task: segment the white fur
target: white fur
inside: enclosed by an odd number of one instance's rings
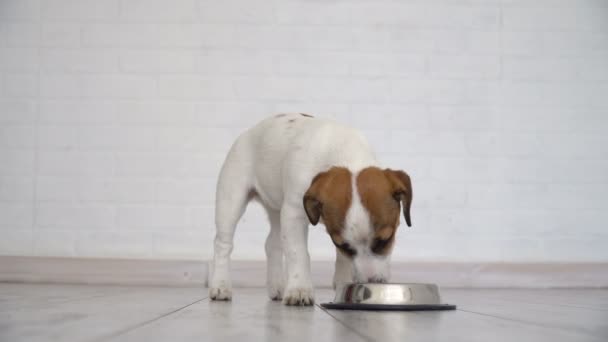
[[[305,117],[300,114],[287,114],[269,118],[242,134],[233,145],[221,170],[216,193],[216,236],[214,244],[214,258],[211,263],[209,283],[211,299],[226,300],[231,299],[231,286],[229,274],[234,231],[253,190],[268,212],[272,228],[266,244],[268,263],[268,287],[270,297],[291,305],[311,305],[314,300],[307,243],[309,222],[303,207],[303,196],[315,175],[334,166],[343,166],[354,172],[368,166],[378,165],[365,138],[356,130],[327,120]],[[355,190],[355,199],[347,220],[347,234],[352,235],[352,239],[360,239],[371,234],[368,214],[362,206]],[[335,281],[341,282],[352,281],[351,261],[338,258]],[[376,263],[373,259],[365,258],[360,262],[364,268],[369,262]],[[363,275],[378,275],[365,271],[357,271]],[[285,259],[286,272],[283,271],[283,255]],[[356,269],[358,257],[354,259]]]
[[[374,230],[370,218],[370,214],[363,205],[356,185],[356,180],[359,173],[353,173],[352,186],[352,200],[351,205],[346,215],[344,231],[342,234],[343,240],[358,252],[352,260],[353,276],[355,282],[384,282],[388,280],[389,274],[389,258],[385,256],[380,256],[371,252],[370,247],[373,241],[373,234]]]

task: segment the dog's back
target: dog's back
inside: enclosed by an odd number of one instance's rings
[[[249,177],[253,188],[264,204],[279,210],[281,206],[286,192],[299,197],[304,193],[314,175],[332,166],[339,165],[352,169],[358,169],[375,164],[375,158],[365,138],[356,130],[330,120],[315,118],[306,114],[295,113],[291,114],[279,114],[262,121],[239,137],[230,154],[237,155],[243,168],[242,177]]]

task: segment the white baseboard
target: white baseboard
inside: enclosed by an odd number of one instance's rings
[[[207,278],[207,263],[203,261],[147,260],[100,259],[35,257],[0,256],[0,282],[49,283],[99,284],[118,285],[193,286],[205,286]],[[414,262],[410,263],[393,263],[392,268],[392,282],[415,282],[436,283],[443,287],[496,288],[565,288],[576,287],[599,288],[608,287],[608,263],[433,263]],[[232,268],[233,283],[235,287],[252,287],[265,286],[265,261],[233,261]],[[312,262],[313,283],[319,287],[330,287],[333,273],[333,262]]]

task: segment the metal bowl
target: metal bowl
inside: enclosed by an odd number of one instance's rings
[[[455,309],[455,305],[442,304],[441,299],[437,285],[433,284],[411,283],[404,284],[368,283],[355,283],[346,285],[336,291],[334,302],[322,304],[323,307],[330,309],[344,309],[355,310],[359,309],[368,310],[451,310]]]

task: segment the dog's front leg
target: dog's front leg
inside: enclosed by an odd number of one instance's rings
[[[333,289],[338,290],[345,285],[353,281],[353,267],[352,260],[336,248],[336,256],[335,269],[333,281]]]
[[[283,297],[283,303],[287,305],[313,305],[314,301],[314,294],[310,271],[310,258],[307,245],[308,239],[308,228],[309,222],[302,208],[284,205],[281,211],[281,237],[286,264],[287,274],[287,282]]]

